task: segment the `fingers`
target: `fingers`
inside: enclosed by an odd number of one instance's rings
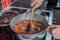
[[[57,28],[60,28],[60,25],[51,25],[50,27],[49,25],[47,29],[50,31],[51,31]]]
[[[52,25],[48,26],[48,29],[52,29],[56,28],[56,25]]]
[[[47,26],[49,27],[47,28],[50,33],[53,34],[52,31],[58,27],[56,26],[60,26],[58,25],[49,25],[51,26]]]
[[[34,0],[31,0],[32,3]]]
[[[35,5],[32,9],[33,11],[40,6],[40,3],[39,3],[35,4]]]
[[[50,30],[56,28],[56,26],[54,25],[50,25],[50,27],[49,25],[47,29]]]
[[[37,2],[37,0],[33,1],[35,0],[32,0],[31,5],[31,9],[32,13],[34,10],[34,6]]]
[[[59,33],[60,35],[60,25],[50,25],[52,26],[47,26],[49,27],[49,31],[52,35],[54,38],[59,39],[60,37]]]
[[[60,25],[50,25],[52,26],[48,26],[48,28],[53,28],[60,27]]]
[[[31,3],[31,7],[33,7],[37,2],[37,0],[36,0],[32,2]]]
[[[51,32],[54,38],[59,39],[60,39],[60,28],[55,28],[57,29],[52,30],[52,32]]]
[[[52,36],[56,39],[60,39],[60,35],[56,34]]]
[[[43,0],[32,0],[31,5],[33,11],[40,6],[41,6],[41,5],[43,2]]]

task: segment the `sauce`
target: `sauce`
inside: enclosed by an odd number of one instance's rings
[[[43,31],[46,27],[43,27],[45,26],[37,21],[32,20],[32,22],[31,20],[32,26],[30,25],[30,21],[28,20],[24,20],[21,22],[17,23],[13,29],[16,33],[23,34],[35,34]]]

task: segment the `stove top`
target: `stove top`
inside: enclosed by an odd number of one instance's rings
[[[46,19],[47,20],[49,25],[52,25],[53,23],[53,11],[43,10],[41,10],[41,14],[39,15],[43,15]]]
[[[40,15],[44,16],[48,22],[49,25],[52,25],[53,23],[53,11],[44,10],[40,10]],[[47,35],[45,36],[46,40],[51,40],[51,34],[48,32],[45,33],[47,34],[43,34],[42,37],[43,37],[42,40],[44,39],[44,35]],[[7,8],[7,10],[11,9],[13,7],[14,8],[25,9],[29,9],[27,8],[19,7],[15,7],[11,6],[11,7]],[[38,40],[41,40],[41,36],[38,36]],[[3,10],[1,14],[0,15],[5,11]],[[18,36],[17,34],[16,38]],[[20,36],[19,40],[21,38]],[[26,40],[28,40],[27,38]],[[31,40],[30,38],[29,40]],[[6,9],[5,8],[5,10],[6,10]],[[35,39],[35,38],[34,37],[34,39]],[[37,39],[36,38],[36,40],[37,40]]]

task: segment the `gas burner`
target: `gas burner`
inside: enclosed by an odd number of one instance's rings
[[[47,20],[49,25],[52,25],[53,23],[53,11],[43,10],[41,10],[41,14],[40,15],[44,16]]]
[[[5,9],[6,10],[11,10],[19,12],[21,14],[26,12],[28,10],[26,8],[20,7],[11,6]]]
[[[27,11],[24,9],[12,8],[10,10],[16,11],[20,13],[21,14]]]

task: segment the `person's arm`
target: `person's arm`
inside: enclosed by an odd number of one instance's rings
[[[43,1],[44,0],[31,0],[31,4],[32,10],[33,11],[37,8],[42,5]]]

